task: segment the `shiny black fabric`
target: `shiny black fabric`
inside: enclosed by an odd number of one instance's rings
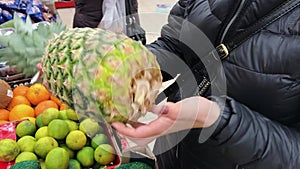
[[[226,125],[219,129],[221,132],[203,144],[198,144],[199,130],[195,129],[176,147],[177,155],[171,155],[167,153],[158,156],[162,168],[175,168],[172,164],[176,160],[176,168],[187,169],[233,169],[237,167],[247,169],[300,169],[300,131],[300,87],[299,82],[300,71],[299,67],[300,57],[300,7],[293,10],[253,36],[233,51],[227,59],[223,61],[224,71],[226,75],[228,103],[226,105],[228,112],[233,115],[226,121]],[[197,57],[192,51],[179,41],[182,23],[182,19],[190,21],[204,32],[215,47],[220,43],[226,26],[243,0],[191,0],[187,7],[175,5],[170,14],[179,18],[169,17],[169,23],[163,27],[160,39],[147,46],[156,56],[163,70],[172,67],[173,56],[162,51],[166,50],[178,56],[188,65],[192,67],[197,61]],[[283,2],[283,0],[245,0],[242,11],[232,25],[223,39],[223,42],[227,42],[233,37]]]

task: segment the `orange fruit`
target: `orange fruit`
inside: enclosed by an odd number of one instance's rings
[[[27,97],[26,96],[26,94],[29,88],[30,87],[26,86],[20,85],[22,86],[17,86],[17,87],[13,89],[13,95],[15,96],[19,96],[19,95]]]
[[[64,110],[68,109],[68,106],[66,104],[62,103],[60,106],[60,110]]]
[[[0,125],[3,124],[8,123],[8,121],[4,120],[0,120]]]
[[[8,106],[7,109],[10,110],[17,105],[21,104],[25,104],[30,106],[31,104],[29,100],[24,96],[18,95],[20,96],[14,96]]]
[[[37,105],[34,110],[35,110],[35,116],[37,116],[42,113],[47,109],[50,108],[54,108],[58,109],[58,106],[54,101],[50,100],[47,100],[43,101],[38,104]]]
[[[8,121],[9,119],[9,114],[10,112],[8,110],[4,109],[0,109],[0,120]]]
[[[50,93],[45,86],[39,83],[36,83],[29,87],[29,88],[26,95],[29,101],[34,105],[36,105],[41,102],[47,100],[49,100],[51,94]]]
[[[25,117],[34,117],[35,115],[34,109],[30,106],[25,104],[21,104],[17,105],[10,111],[9,118],[10,121],[19,120]]]
[[[61,100],[60,100],[56,97],[52,95],[50,96],[50,100],[54,101],[58,106],[61,106],[62,102]]]

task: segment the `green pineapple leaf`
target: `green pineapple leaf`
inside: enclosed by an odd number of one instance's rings
[[[13,19],[15,31],[13,34],[4,36],[4,35],[0,36],[0,44],[6,47],[1,49],[0,50],[0,61],[7,61],[10,65],[14,65],[23,72],[29,77],[33,76],[36,72],[36,64],[39,63],[42,56],[47,45],[48,45],[49,39],[53,38],[55,34],[57,34],[66,29],[66,28],[61,22],[53,23],[40,22],[37,26],[33,25],[30,17],[28,15],[25,22],[17,15],[15,14]]]

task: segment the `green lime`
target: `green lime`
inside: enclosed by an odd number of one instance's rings
[[[33,136],[35,134],[36,130],[36,125],[30,121],[28,120],[26,120],[21,122],[17,125],[16,130],[16,132],[17,136],[22,137],[26,135],[30,135]]]
[[[80,150],[77,152],[77,156],[76,157],[78,161],[79,161],[82,166],[87,167],[92,166],[94,163],[94,149],[91,147],[88,146],[84,147]]]
[[[74,130],[72,131],[68,134],[66,138],[66,142],[67,146],[73,150],[79,150],[85,146],[87,141],[87,137],[86,136],[82,131],[78,130]]]
[[[48,135],[56,139],[61,140],[65,138],[69,132],[69,127],[67,123],[66,124],[65,120],[57,119],[55,119],[51,121],[48,126]]]
[[[24,136],[20,138],[17,142],[17,143],[19,147],[21,152],[34,152],[34,146],[36,142],[36,139],[32,136]]]
[[[36,140],[39,140],[40,138],[48,136],[48,126],[44,126],[40,128],[36,131],[35,136]]]

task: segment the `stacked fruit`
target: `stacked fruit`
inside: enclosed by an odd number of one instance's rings
[[[115,155],[114,149],[109,140],[103,127],[95,120],[88,118],[79,120],[76,112],[71,109],[66,108],[58,99],[52,96],[42,84],[35,84],[29,87],[19,86],[13,90],[14,96],[6,109],[2,109],[1,115],[4,115],[3,111],[7,112],[3,120],[21,120],[16,127],[17,140],[7,139],[0,140],[0,161],[7,162],[15,160],[15,163],[30,160],[38,160],[43,168],[51,169],[78,168],[91,167],[100,168],[101,166],[114,165]]]
[[[36,117],[48,108],[56,108],[60,110],[66,109],[68,107],[64,104],[58,99],[52,95],[51,94],[46,88],[46,87],[39,83],[37,83],[29,87],[27,86],[19,86],[15,88],[12,90],[13,94],[12,93],[13,96],[8,105],[0,110],[0,123],[4,123],[8,121],[20,120],[26,118],[30,119],[30,120],[34,121]]]

